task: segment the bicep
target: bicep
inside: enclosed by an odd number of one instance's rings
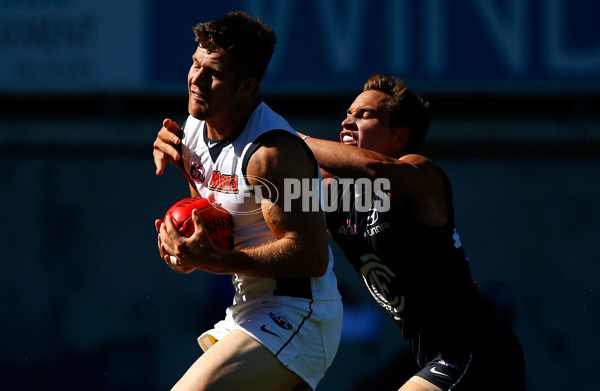
[[[247,173],[249,178],[264,178],[273,188],[260,187],[263,192],[262,205],[263,216],[275,234],[279,237],[290,235],[311,236],[315,232],[324,232],[324,223],[320,205],[318,186],[318,178],[316,174],[316,163],[308,156],[303,148],[291,140],[283,140],[277,148],[259,148],[248,162]],[[276,199],[266,197],[276,193]]]

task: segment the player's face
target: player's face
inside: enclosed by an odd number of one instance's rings
[[[389,99],[388,95],[382,92],[374,90],[370,90],[361,93],[355,100],[347,111],[347,117],[341,124],[343,129],[340,133],[340,141],[345,144],[352,145],[371,150],[384,154],[388,156],[393,156],[397,151],[392,150],[396,144],[393,140],[394,135],[389,126],[389,111],[386,107],[385,103]]]
[[[188,74],[188,84],[189,100],[188,105],[189,113],[196,118],[204,120],[209,120],[229,115],[230,110],[232,110],[235,102],[234,81],[234,74],[228,62],[228,55],[221,50],[210,52],[199,46],[193,56],[193,63]]]

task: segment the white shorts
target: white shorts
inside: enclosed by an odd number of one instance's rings
[[[343,310],[341,300],[313,300],[283,296],[273,296],[266,299],[232,306],[227,309],[225,319],[217,323],[214,328],[205,332],[197,339],[204,352],[217,341],[221,339],[234,330],[239,330],[250,336],[271,351],[284,366],[302,378],[313,391],[334,359],[341,338]]]

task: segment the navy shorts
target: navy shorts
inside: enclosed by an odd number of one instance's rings
[[[451,354],[439,354],[409,380],[415,382],[429,389],[428,385],[420,381],[422,378],[436,387],[431,387],[431,391],[436,391],[440,389],[444,391],[462,391],[499,390],[524,391],[525,371],[521,352],[510,356],[484,357],[475,353]]]

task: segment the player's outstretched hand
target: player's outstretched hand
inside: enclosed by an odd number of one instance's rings
[[[162,175],[166,166],[170,162],[178,162],[181,158],[178,147],[181,142],[180,138],[182,131],[178,124],[170,119],[167,118],[163,121],[163,125],[158,134],[153,146],[154,148],[153,153],[154,161],[156,168],[156,175]]]

